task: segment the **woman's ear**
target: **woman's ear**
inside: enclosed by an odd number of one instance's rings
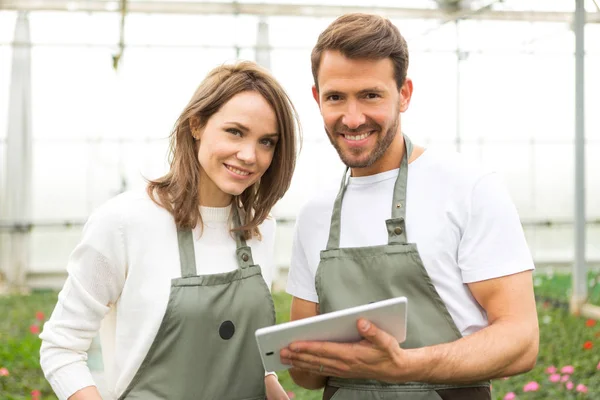
[[[201,135],[200,123],[200,119],[196,116],[193,116],[189,118],[189,126],[191,133],[195,140],[199,140]]]

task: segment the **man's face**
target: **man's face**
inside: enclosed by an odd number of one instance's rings
[[[378,164],[395,138],[400,126],[399,114],[407,109],[413,84],[408,79],[399,92],[395,81],[393,63],[389,58],[379,60],[359,59],[350,59],[336,51],[325,51],[322,56],[318,77],[319,92],[313,86],[313,94],[319,105],[329,139],[346,165],[352,168],[374,169],[373,173],[379,172]]]

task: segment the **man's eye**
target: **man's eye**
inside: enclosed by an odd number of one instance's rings
[[[328,95],[328,100],[336,101],[340,100],[341,97],[338,95],[330,95],[329,97]]]

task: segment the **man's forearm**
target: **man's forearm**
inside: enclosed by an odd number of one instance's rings
[[[406,350],[406,358],[401,358],[408,361],[408,365],[398,365],[399,381],[416,381],[436,383],[466,383],[514,375],[528,371],[534,367],[538,355],[539,333],[537,324],[520,323],[511,321],[496,321],[495,323],[480,331],[454,342],[417,349]]]
[[[309,372],[300,370],[295,368],[290,368],[289,372],[292,379],[297,385],[307,389],[313,390],[323,388],[326,382],[326,377],[320,375],[316,375]]]

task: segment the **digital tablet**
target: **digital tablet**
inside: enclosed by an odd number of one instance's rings
[[[255,333],[259,351],[266,371],[277,371],[290,368],[291,367],[280,363],[280,351],[293,342],[300,341],[358,342],[362,339],[356,327],[358,318],[364,318],[370,321],[383,330],[395,337],[399,344],[405,341],[406,336],[407,314],[407,297],[399,297],[390,299],[367,304],[303,319],[258,329]]]

